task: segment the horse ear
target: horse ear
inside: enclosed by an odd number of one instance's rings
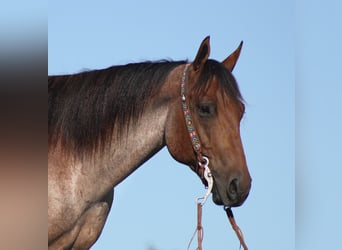
[[[228,70],[229,69],[231,73],[232,72],[238,59],[242,48],[243,42],[242,40],[240,43],[240,44],[236,50],[231,54],[222,62]]]
[[[207,36],[202,42],[199,48],[196,56],[194,61],[193,61],[192,65],[195,71],[197,71],[202,68],[202,67],[207,60],[209,56],[210,52],[210,36]]]

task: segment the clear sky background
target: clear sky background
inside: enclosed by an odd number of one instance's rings
[[[340,15],[342,8],[338,1],[287,1],[274,0],[252,1],[131,1],[84,1],[49,1],[48,52],[48,74],[76,73],[86,69],[97,69],[115,65],[148,60],[171,59],[193,59],[201,42],[206,35],[211,35],[211,59],[222,60],[236,48],[240,41],[244,40],[244,47],[234,73],[247,104],[245,117],[241,124],[242,138],[253,183],[249,197],[242,207],[233,209],[237,222],[243,231],[250,250],[263,249],[287,250],[292,249],[328,249],[336,246],[341,223],[340,186],[342,163],[338,157],[341,153],[341,98],[341,20]],[[205,191],[198,177],[186,167],[174,161],[164,148],[129,177],[116,188],[113,206],[102,234],[92,249],[122,249],[167,250],[185,249],[196,226],[195,198],[202,195]],[[217,206],[209,199],[203,210],[204,249],[239,249],[239,243],[228,222],[222,207]],[[196,248],[195,241],[191,250]]]

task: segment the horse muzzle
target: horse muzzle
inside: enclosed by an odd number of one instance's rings
[[[223,184],[218,180],[214,178],[214,184],[212,194],[213,192],[213,202],[218,205],[222,205],[232,207],[236,207],[242,205],[247,198],[248,197],[251,186],[251,178],[248,176],[249,177],[245,180],[241,178],[235,177],[231,178],[228,182],[228,183]]]

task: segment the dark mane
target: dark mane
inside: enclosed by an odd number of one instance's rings
[[[210,86],[211,81],[213,76],[217,78],[219,86],[218,86],[222,94],[223,95],[227,95],[241,102],[244,102],[238,85],[233,75],[223,64],[218,62],[219,61],[209,59],[205,63],[200,76],[199,75],[198,82],[193,85],[197,87],[192,90],[195,94],[193,95],[198,97],[207,92]]]
[[[92,152],[104,146],[112,136],[114,123],[120,132],[130,123],[139,118],[144,109],[146,103],[161,87],[166,77],[172,69],[181,64],[186,63],[185,61],[172,62],[167,61],[149,62],[130,64],[122,66],[114,66],[106,69],[90,71],[71,75],[53,76],[48,76],[48,142],[49,147],[55,145],[59,140],[65,150],[70,150],[81,156],[85,152]]]

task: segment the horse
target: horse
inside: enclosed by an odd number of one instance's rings
[[[248,169],[240,135],[240,123],[245,111],[244,101],[232,72],[239,57],[242,46],[242,41],[237,49],[221,62],[209,58],[210,50],[210,38],[208,35],[202,42],[193,61],[150,61],[110,67],[105,69],[84,71],[77,74],[48,76],[48,249],[89,249],[97,240],[102,231],[113,201],[114,187],[165,146],[175,160],[190,167],[203,183],[208,185],[203,177],[203,164],[210,162],[210,168],[214,183],[212,199],[215,204],[228,207],[240,206],[248,196],[251,186],[251,178]]]

